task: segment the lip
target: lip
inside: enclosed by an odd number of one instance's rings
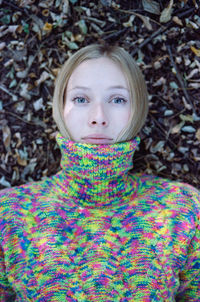
[[[101,134],[93,134],[82,138],[83,141],[87,143],[100,144],[107,144],[112,142],[114,140],[109,137]]]

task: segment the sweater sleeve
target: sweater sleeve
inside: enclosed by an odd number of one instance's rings
[[[6,274],[6,267],[4,259],[4,254],[2,244],[2,229],[4,224],[3,219],[4,214],[6,211],[6,207],[5,209],[4,203],[6,203],[7,199],[7,194],[5,193],[9,192],[9,189],[5,189],[0,191],[0,218],[1,216],[0,223],[0,301],[3,302],[10,302],[15,301],[15,293],[9,283]]]
[[[0,301],[3,302],[10,302],[15,301],[15,294],[10,285],[6,277],[6,270],[4,260],[3,252],[1,246],[0,248]]]
[[[199,211],[200,205],[200,192],[199,194],[195,189],[194,193],[198,193],[191,196],[195,199],[196,207],[196,213],[194,213],[196,217],[196,229],[193,237],[190,243],[188,250],[188,254],[187,261],[183,269],[180,273],[180,284],[179,293],[176,299],[177,302],[188,302],[190,301],[195,302],[200,301],[200,215]]]

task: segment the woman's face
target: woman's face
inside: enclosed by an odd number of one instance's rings
[[[105,57],[103,57],[96,59],[92,59],[82,62],[73,72],[68,82],[65,96],[64,117],[67,128],[73,140],[77,142],[96,144],[113,144],[116,140],[120,132],[126,127],[129,120],[131,108],[130,101],[130,94],[127,81],[124,74],[118,65],[110,59]]]

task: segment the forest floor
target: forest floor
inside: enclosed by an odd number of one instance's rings
[[[55,140],[57,128],[52,118],[52,98],[55,78],[64,61],[73,53],[80,48],[92,43],[105,41],[110,44],[116,44],[125,48],[135,59],[145,75],[149,93],[149,113],[147,121],[140,134],[142,141],[134,159],[134,170],[157,175],[167,178],[187,182],[200,189],[200,31],[200,15],[199,2],[194,0],[160,1],[156,0],[116,1],[103,0],[99,1],[69,0],[0,0],[0,141],[0,188],[14,186],[35,180],[39,180],[55,173],[59,170],[60,152]]]

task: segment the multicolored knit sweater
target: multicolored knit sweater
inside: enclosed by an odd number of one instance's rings
[[[129,173],[132,166],[132,156],[139,142],[139,138],[129,142],[107,145],[93,145],[76,143],[65,139],[58,135],[57,140],[62,152],[61,170],[58,174],[44,180],[4,190],[0,193],[0,301],[41,302],[59,301],[80,302],[113,302],[122,301],[145,302],[200,301],[200,228],[199,224],[200,196],[194,188],[188,185],[169,181],[158,177]]]

